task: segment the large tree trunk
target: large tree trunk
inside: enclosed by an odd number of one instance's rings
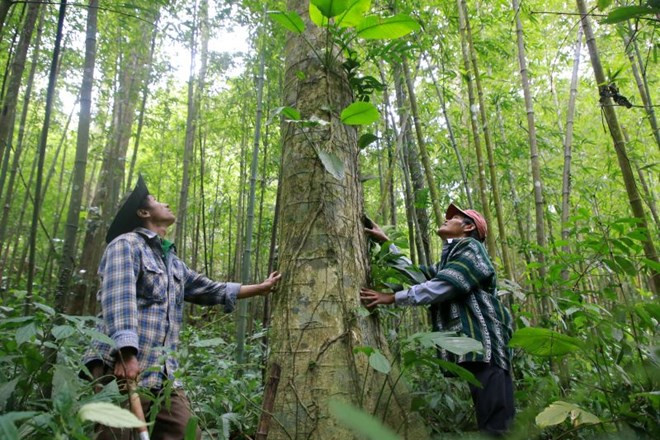
[[[603,70],[587,10],[584,0],[576,0],[579,11],[582,17],[582,24],[596,81],[598,85],[601,98],[602,108],[611,135],[624,182],[629,202],[633,215],[637,219],[639,227],[649,231],[641,199],[635,182],[634,175],[626,149],[626,143],[618,120],[613,101],[606,92],[609,85]],[[658,259],[651,235],[647,233],[643,243],[645,257],[658,264]],[[651,269],[650,287],[656,294],[660,288],[660,271]]]
[[[539,156],[535,125],[535,120],[533,104],[533,99],[530,88],[528,74],[525,48],[524,43],[522,22],[520,18],[518,0],[512,0],[512,4],[516,22],[516,27],[518,51],[518,58],[526,110],[528,127],[528,138],[530,149],[530,156],[532,175],[535,206],[536,221],[535,224],[537,245],[542,249],[545,249],[547,245],[547,239],[545,233],[543,187],[540,171]],[[542,280],[546,276],[545,257],[544,252],[540,251],[536,253],[536,258],[539,264],[539,275]],[[543,313],[547,315],[549,312],[549,303],[546,298],[543,298],[542,305]]]
[[[290,35],[286,44],[285,105],[297,108],[305,119],[315,116],[328,122],[304,133],[300,125],[288,123],[283,127],[283,168],[280,213],[282,220],[279,253],[279,266],[283,276],[278,293],[274,295],[269,376],[276,383],[272,414],[278,423],[271,423],[268,439],[351,439],[353,434],[330,417],[328,406],[331,398],[353,402],[383,418],[403,436],[410,439],[428,438],[419,416],[410,410],[410,400],[400,383],[395,386],[392,374],[385,376],[370,369],[365,354],[352,351],[357,346],[371,346],[388,355],[387,343],[381,334],[375,316],[361,317],[355,312],[360,307],[359,290],[367,281],[367,244],[361,219],[363,202],[357,162],[357,129],[342,124],[338,116],[340,111],[351,103],[352,98],[346,75],[340,65],[324,66],[314,53],[323,53],[328,39],[324,31],[311,24],[308,17],[308,1],[289,0],[287,9],[296,11],[308,24],[303,36]],[[318,152],[333,153],[344,165],[344,177],[337,179],[327,172],[319,159]],[[304,81],[295,76],[297,71],[304,71]],[[391,393],[395,393],[389,406],[384,405]],[[384,387],[383,396],[378,403],[378,395]]]

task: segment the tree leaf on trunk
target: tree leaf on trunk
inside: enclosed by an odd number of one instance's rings
[[[331,152],[319,151],[318,154],[319,158],[327,171],[334,177],[339,180],[343,179],[345,175],[344,168],[344,164],[341,159]]]
[[[369,145],[377,140],[378,140],[378,136],[375,135],[371,133],[365,133],[359,138],[358,143],[358,148],[363,149]]]
[[[298,34],[302,33],[305,29],[305,25],[301,17],[294,11],[285,12],[281,11],[270,11],[269,14],[273,19],[288,30]]]
[[[389,361],[383,354],[378,351],[374,351],[369,357],[369,365],[375,370],[384,374],[388,374],[391,370],[391,366]]]
[[[365,39],[394,39],[399,38],[420,29],[419,23],[409,16],[405,14],[399,14],[392,17],[384,18],[374,15],[367,16],[357,27],[357,35]]]
[[[334,17],[341,14],[345,12],[348,6],[348,0],[311,0],[310,4],[316,7],[325,17],[330,18]]]
[[[380,114],[377,108],[372,103],[360,101],[351,104],[342,111],[340,117],[342,122],[348,125],[362,125],[369,124],[376,121],[380,118]]]

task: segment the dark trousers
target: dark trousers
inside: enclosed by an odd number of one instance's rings
[[[475,408],[479,430],[485,433],[496,436],[502,436],[509,430],[512,424],[515,411],[513,395],[513,386],[511,372],[491,364],[479,362],[465,362],[460,365],[473,373],[482,385],[481,389],[470,384],[471,395]]]

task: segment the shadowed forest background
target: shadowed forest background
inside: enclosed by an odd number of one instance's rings
[[[276,269],[284,274],[276,293],[242,302],[233,314],[188,304],[179,356],[182,380],[205,439],[471,438],[478,435],[468,385],[472,375],[436,358],[437,347],[458,353],[480,349],[467,339],[432,332],[426,307],[369,310],[359,304],[360,286],[386,287],[410,281],[393,267],[389,248],[368,242],[363,232],[363,214],[379,224],[416,265],[437,262],[443,244],[435,232],[449,203],[482,211],[489,225],[487,248],[497,269],[499,293],[514,315],[514,376],[517,417],[510,439],[660,438],[660,350],[658,343],[660,273],[658,200],[660,148],[659,107],[660,1],[320,0],[256,1],[250,0],[0,1],[0,362],[0,438],[93,438],[95,421],[133,426],[115,381],[95,395],[92,384],[79,378],[82,353],[93,339],[110,340],[95,330],[97,268],[105,246],[105,234],[121,200],[142,174],[155,198],[168,203],[178,218],[170,233],[180,258],[191,268],[215,280],[254,283]]]

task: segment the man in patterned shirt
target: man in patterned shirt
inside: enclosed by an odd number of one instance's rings
[[[281,276],[275,271],[263,283],[255,285],[215,282],[189,269],[176,255],[173,243],[165,239],[168,227],[175,223],[175,216],[166,204],[158,202],[148,191],[143,179],[140,175],[136,187],[127,197],[113,220],[106,237],[107,246],[99,266],[101,284],[97,297],[101,305],[101,322],[98,329],[111,338],[115,344],[95,340],[87,351],[83,361],[94,378],[113,375],[121,381],[139,381],[139,385],[157,395],[163,390],[164,380],[174,380],[169,405],[163,405],[156,416],[151,439],[182,439],[191,414],[189,401],[181,389],[181,383],[174,379],[178,364],[175,354],[179,343],[179,334],[183,318],[183,301],[201,305],[223,305],[225,313],[233,310],[236,300],[258,295],[266,295],[276,286]],[[97,439],[130,439],[130,430],[102,428]],[[150,402],[142,400],[144,414],[148,413]],[[202,436],[198,428],[197,439]]]
[[[414,285],[409,289],[399,291],[392,295],[365,288],[361,290],[361,298],[370,307],[387,304],[406,305],[421,305],[430,304],[434,331],[453,332],[468,336],[483,343],[483,353],[472,352],[459,357],[445,351],[440,351],[443,357],[459,364],[473,373],[482,385],[481,389],[470,384],[479,430],[496,436],[503,435],[510,427],[515,413],[511,372],[511,350],[507,347],[512,331],[510,314],[497,297],[495,270],[483,245],[487,232],[487,225],[482,215],[474,210],[462,210],[451,203],[446,212],[446,221],[436,230],[444,243],[440,262],[433,266],[420,268],[427,281]],[[389,240],[386,234],[375,224],[365,231],[373,238],[381,243]]]

